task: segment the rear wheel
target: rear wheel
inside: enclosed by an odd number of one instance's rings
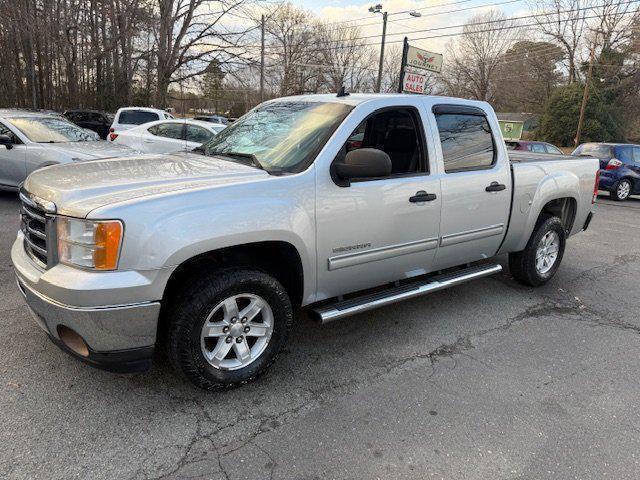
[[[632,185],[630,180],[626,179],[621,179],[615,186],[611,191],[610,194],[613,199],[617,201],[623,201],[627,199],[631,195],[632,189]]]
[[[285,343],[293,318],[292,307],[287,293],[280,283],[272,277],[262,272],[251,270],[219,270],[211,273],[184,290],[169,313],[168,354],[173,366],[196,385],[207,390],[218,390],[232,388],[253,380],[263,373],[273,362]]]
[[[521,283],[531,286],[539,286],[545,284],[555,275],[562,259],[566,243],[566,233],[560,218],[549,216],[544,216],[539,221],[527,245],[523,251],[509,254],[509,265],[511,273],[515,279]]]

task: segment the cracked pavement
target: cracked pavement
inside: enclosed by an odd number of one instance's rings
[[[0,194],[0,413],[0,478],[21,479],[365,479],[566,479],[637,478],[640,458],[639,373],[640,321],[638,317],[640,265],[640,199],[618,204],[603,197],[589,231],[570,239],[559,274],[546,286],[536,289],[520,286],[507,273],[322,326],[299,314],[288,347],[265,378],[242,388],[221,394],[198,391],[172,372],[166,361],[160,360],[149,374],[117,375],[99,371],[77,362],[50,343],[33,322],[14,283],[8,252],[17,228],[17,201],[12,194]]]

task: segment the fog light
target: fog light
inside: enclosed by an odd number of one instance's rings
[[[64,344],[66,346],[75,353],[84,357],[89,357],[89,350],[87,344],[81,336],[71,329],[63,325],[57,325],[57,332],[60,339]]]

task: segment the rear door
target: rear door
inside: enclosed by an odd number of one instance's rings
[[[511,203],[511,174],[506,149],[497,147],[501,141],[498,124],[482,108],[471,106],[438,104],[432,108],[438,130],[440,157],[443,161],[442,187],[442,209],[440,235],[440,244],[434,266],[436,270],[495,256],[505,234]]]
[[[181,151],[185,149],[184,131],[184,124],[179,122],[167,122],[157,124],[147,129],[149,135],[145,135],[142,140],[142,146],[143,151],[151,153],[169,153]]]

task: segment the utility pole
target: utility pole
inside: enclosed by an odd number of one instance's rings
[[[595,50],[598,40],[598,35],[602,30],[602,22],[604,22],[604,17],[599,28],[596,32],[594,40],[591,49],[588,70],[586,75],[582,101],[580,110],[576,135],[574,139],[574,147],[577,147],[580,143],[581,132],[583,127],[585,111],[588,99],[588,89],[592,77],[593,67],[595,60]]]
[[[595,52],[595,41],[591,49],[590,55],[590,59],[585,81],[582,101],[580,110],[576,135],[574,139],[574,147],[578,147],[580,143],[581,131],[583,126],[586,107],[588,99],[588,91],[590,82],[592,75]]]
[[[381,90],[382,74],[384,58],[385,41],[386,37],[387,21],[388,13],[382,11],[382,4],[377,4],[377,5],[369,7],[368,11],[372,13],[381,13],[383,16],[383,29],[382,34],[380,55],[378,73],[376,84],[375,92],[379,94]]]
[[[262,103],[264,100],[264,70],[265,64],[264,66],[265,54],[265,17],[263,13],[261,16],[261,49],[260,72],[260,102]]]

